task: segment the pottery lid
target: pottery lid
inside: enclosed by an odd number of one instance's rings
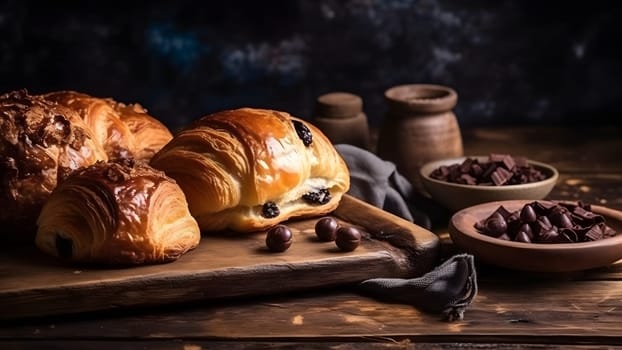
[[[333,92],[331,93],[325,94],[318,97],[316,103],[316,115],[320,117],[346,118],[355,116],[362,112],[363,104],[362,98],[353,94],[345,92]]]
[[[451,110],[457,104],[457,94],[455,90],[446,86],[429,84],[408,84],[392,87],[385,91],[385,98],[391,111],[399,114],[416,112],[417,113],[439,113]]]

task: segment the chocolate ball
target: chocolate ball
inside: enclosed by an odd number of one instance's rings
[[[335,218],[331,217],[326,217],[319,219],[316,223],[315,228],[315,232],[318,238],[322,241],[328,242],[331,241],[335,241],[337,233],[339,226],[338,222]]]
[[[355,250],[359,245],[361,241],[362,236],[360,231],[353,227],[340,227],[337,231],[335,243],[342,251],[347,251],[347,252]]]
[[[274,252],[282,252],[287,250],[291,245],[293,236],[291,231],[288,226],[282,225],[276,225],[270,229],[267,233],[266,238],[266,244],[269,249]]]

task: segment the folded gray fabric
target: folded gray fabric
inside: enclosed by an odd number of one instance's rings
[[[430,229],[431,225],[429,216],[415,207],[415,200],[416,194],[412,185],[406,178],[397,172],[395,164],[380,158],[368,151],[348,144],[339,144],[334,146],[344,159],[350,171],[351,185],[348,194],[365,201],[388,212],[392,213],[425,228]]]
[[[453,256],[435,269],[420,277],[410,279],[376,278],[360,282],[359,290],[378,298],[412,305],[425,312],[440,313],[449,321],[462,319],[466,308],[471,303],[477,292],[477,278],[472,255],[465,254]],[[427,229],[431,228],[431,217],[436,214],[446,222],[445,211],[415,191],[411,183],[397,171],[394,163],[381,159],[369,151],[346,144],[337,144],[336,148],[347,164],[350,171],[351,183],[349,194],[412,222]],[[428,209],[427,213],[416,208],[417,205]]]
[[[358,286],[361,292],[368,294],[378,299],[409,304],[425,312],[436,313],[441,313],[447,321],[463,320],[465,310],[477,294],[477,279],[473,256],[468,254],[462,254],[453,256],[435,269],[420,277],[410,279],[388,278],[375,278],[361,282]]]

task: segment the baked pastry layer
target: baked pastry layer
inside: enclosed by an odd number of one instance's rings
[[[267,228],[293,217],[322,215],[335,209],[344,193],[349,189],[349,171],[344,161],[324,134],[312,124],[281,111],[248,108],[218,112],[201,118],[184,130],[180,132],[152,158],[150,164],[176,180],[184,191],[192,214],[203,231],[218,231],[228,229],[245,232]]]

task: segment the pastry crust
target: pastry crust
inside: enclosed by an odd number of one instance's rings
[[[228,229],[241,232],[260,230],[274,225],[293,217],[323,215],[335,209],[344,193],[349,189],[349,172],[346,164],[323,133],[311,124],[283,112],[265,109],[243,108],[219,112],[203,117],[177,135],[151,159],[151,165],[175,179],[184,191],[192,213],[203,231],[218,231]]]
[[[197,246],[200,239],[200,231],[195,219],[190,215],[184,194],[179,186],[162,172],[154,169],[143,163],[126,160],[122,163],[114,162],[100,162],[74,172],[56,188],[44,206],[37,221],[39,228],[34,242],[40,249],[48,254],[72,261],[86,263],[134,265],[169,262],[177,259],[183,254]]]
[[[74,110],[52,103],[38,96],[29,95],[26,90],[20,90],[0,95],[0,174],[0,222],[6,235],[21,236],[26,240],[32,239],[34,232],[34,222],[44,202],[55,187],[68,174],[78,168],[92,164],[99,160],[107,160],[107,156],[102,147],[95,139],[90,129]]]
[[[77,111],[92,131],[96,139],[104,148],[110,159],[123,158],[132,158],[148,162],[152,156],[168,142],[172,139],[172,134],[165,125],[149,115],[143,107],[137,104],[126,105],[109,98],[104,99],[73,91],[59,91],[42,95],[47,99]]]

